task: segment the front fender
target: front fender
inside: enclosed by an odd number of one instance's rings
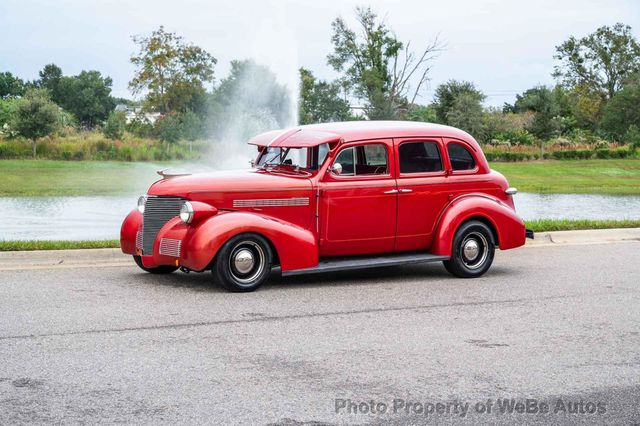
[[[224,212],[210,218],[190,228],[185,237],[186,242],[182,256],[182,265],[191,269],[198,271],[204,270],[211,262],[223,244],[233,236],[243,233],[256,233],[262,235],[272,243],[278,255],[282,271],[312,267],[318,265],[318,248],[316,238],[312,232],[289,223],[258,214],[243,212]]]
[[[122,253],[134,255],[136,254],[136,239],[137,233],[141,227],[143,218],[142,214],[137,209],[133,209],[126,217],[121,226],[120,237],[120,244]]]
[[[430,253],[446,256],[452,256],[453,239],[459,226],[466,221],[473,218],[479,218],[489,223],[493,228],[497,235],[496,245],[502,250],[518,247],[524,245],[526,232],[524,222],[511,207],[494,198],[480,194],[469,194],[456,199],[449,205],[441,216]]]

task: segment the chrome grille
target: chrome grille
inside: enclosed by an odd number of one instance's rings
[[[179,197],[169,197],[149,196],[146,202],[143,217],[142,248],[144,255],[153,255],[153,245],[159,231],[170,219],[179,215],[180,209],[184,200]]]
[[[143,246],[142,239],[142,231],[138,231],[136,234],[136,238],[135,247],[138,249],[142,249],[142,244]]]
[[[181,240],[165,238],[162,238],[160,242],[159,249],[159,254],[163,255],[175,257],[180,257],[181,247]]]

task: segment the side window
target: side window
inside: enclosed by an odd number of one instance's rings
[[[475,168],[475,161],[473,156],[463,145],[456,143],[449,143],[447,146],[448,153],[451,165],[453,170],[471,170]]]
[[[438,172],[443,170],[442,162],[437,142],[407,142],[399,145],[399,151],[400,173]]]
[[[358,147],[358,155],[356,169],[356,175],[383,175],[388,173],[387,160],[387,154],[385,146],[381,144],[370,144]]]
[[[354,175],[354,167],[355,163],[354,158],[354,148],[352,147],[343,150],[339,153],[334,162],[334,164],[338,163],[342,166],[342,170],[339,175],[345,176]]]
[[[389,173],[388,169],[387,152],[385,145],[379,143],[371,144],[347,148],[339,152],[334,162],[334,166],[339,163],[342,171],[333,173],[343,176],[351,176],[384,175]]]

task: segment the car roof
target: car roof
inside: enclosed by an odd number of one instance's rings
[[[404,121],[348,121],[342,122],[304,125],[287,129],[267,132],[256,136],[248,141],[249,144],[274,147],[309,147],[341,141],[347,142],[370,139],[416,137],[447,137],[464,140],[468,142],[476,143],[473,137],[466,132],[453,127],[431,123]]]

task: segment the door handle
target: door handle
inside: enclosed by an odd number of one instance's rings
[[[410,193],[414,191],[411,189],[399,189],[399,192],[402,193]]]
[[[385,190],[384,194],[396,194],[400,191],[397,189],[394,189],[386,191]]]

